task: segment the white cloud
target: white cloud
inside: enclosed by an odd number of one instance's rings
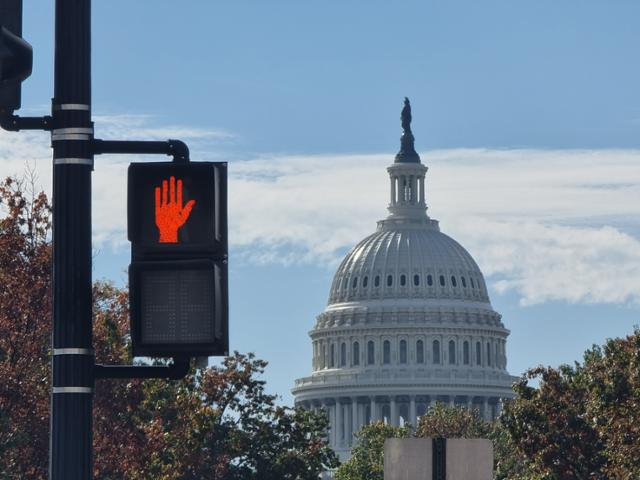
[[[574,227],[544,224],[532,221],[516,222],[498,222],[479,219],[471,219],[459,229],[459,238],[467,238],[467,244],[475,255],[484,272],[492,281],[493,287],[499,292],[514,291],[519,294],[523,305],[559,300],[575,303],[640,303],[640,240],[611,227]]]
[[[100,115],[94,116],[96,138],[127,140],[164,140],[168,139],[199,140],[229,140],[236,137],[229,132],[221,129],[206,129],[176,125],[157,126],[155,117],[148,115],[138,115],[128,114],[126,115]]]
[[[453,236],[470,250],[498,292],[516,291],[524,305],[556,300],[579,302],[640,303],[640,241],[621,229],[638,230],[640,215],[640,151],[618,150],[583,151],[577,150],[458,150],[425,151],[422,156],[429,168],[427,190],[430,216],[440,220],[443,231]],[[232,165],[230,191],[231,213],[231,241],[247,259],[255,261],[312,261],[335,265],[344,250],[375,229],[375,221],[386,216],[385,206],[388,201],[388,182],[385,168],[394,157],[390,154],[380,155],[361,155],[263,158]]]
[[[640,240],[636,237],[640,232],[640,150],[538,150],[454,149],[422,152],[423,162],[430,167],[427,177],[427,197],[430,215],[440,220],[443,231],[455,237],[471,252],[498,292],[515,291],[525,305],[559,299],[570,302],[640,303]],[[385,216],[388,199],[388,179],[385,169],[393,159],[393,153],[370,155],[268,156],[230,163],[230,245],[236,258],[251,263],[306,262],[323,264],[332,269],[346,249],[375,229],[375,222]],[[126,168],[132,157],[102,156],[96,162],[94,184],[94,242],[97,248],[126,248]],[[198,143],[214,156],[217,142],[232,138],[229,133],[188,128],[153,128],[150,118],[142,116],[102,117],[99,135],[104,138],[184,138]],[[36,162],[41,183],[50,191],[51,173],[47,134],[28,132],[0,132],[0,175],[21,173],[27,160]]]

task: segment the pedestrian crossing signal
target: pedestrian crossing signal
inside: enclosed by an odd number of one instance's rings
[[[225,163],[203,162],[183,163],[158,162],[154,163],[132,163],[129,168],[128,189],[128,236],[132,245],[132,260],[129,270],[131,331],[134,356],[164,357],[175,356],[203,356],[224,355],[228,354],[227,231],[227,172]]]

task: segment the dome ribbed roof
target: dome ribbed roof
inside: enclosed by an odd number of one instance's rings
[[[425,177],[428,168],[422,164],[414,148],[414,140],[410,125],[412,117],[409,101],[406,97],[401,116],[403,131],[400,150],[394,163],[387,168],[390,180],[389,217],[378,222],[378,230],[360,242],[348,253],[335,274],[329,297],[329,306],[356,301],[396,299],[413,299],[410,304],[415,305],[416,300],[424,299],[433,306],[432,299],[444,300],[465,301],[469,306],[483,304],[491,308],[483,276],[478,266],[469,253],[457,242],[440,231],[437,221],[429,217],[426,212]]]
[[[464,299],[489,303],[484,278],[478,266],[469,253],[457,242],[436,228],[425,226],[388,228],[383,225],[378,231],[362,240],[348,253],[335,274],[330,293],[329,304],[371,299],[400,298],[450,299]]]

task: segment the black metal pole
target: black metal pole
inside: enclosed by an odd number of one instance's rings
[[[90,0],[56,0],[54,97],[52,106],[53,186],[53,340],[50,448],[50,480],[86,480],[92,478],[92,409],[94,378],[94,363],[92,343],[91,224],[91,173],[93,168],[91,107]]]

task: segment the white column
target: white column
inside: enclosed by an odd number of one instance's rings
[[[502,343],[503,361],[503,369],[506,369],[507,367],[506,347],[506,343],[504,340]]]
[[[410,396],[409,413],[409,421],[415,428],[417,425],[416,402],[415,396]]]
[[[395,396],[391,396],[390,399],[390,425],[397,426],[398,426],[399,422],[397,405]]]
[[[335,447],[337,443],[336,440],[336,429],[335,412],[336,412],[335,408],[335,404],[332,405],[328,405],[328,410],[330,426],[330,446]]]
[[[390,177],[391,181],[391,206],[395,205],[396,201],[396,187],[397,177],[393,176]]]
[[[413,174],[411,177],[410,175],[411,196],[410,200],[411,200],[412,205],[413,204],[417,203],[417,180],[416,178]]]
[[[350,444],[353,445],[354,441],[354,435],[358,432],[359,428],[358,405],[357,398],[353,396],[352,401],[352,405],[351,418],[352,422],[351,429],[351,435]]]
[[[488,400],[488,398],[487,397],[483,397],[483,401],[482,408],[483,412],[482,413],[482,418],[485,420],[489,420]]]
[[[424,189],[425,183],[425,178],[426,177],[422,176],[420,178],[419,176],[420,191],[420,195],[419,202],[422,204],[426,203],[425,202],[425,193]]]
[[[377,413],[377,407],[376,403],[375,396],[372,396],[370,399],[371,404],[370,407],[371,412],[370,419],[370,423],[372,423],[378,420]]]
[[[343,418],[343,407],[340,402],[339,398],[336,398],[336,446],[342,446],[343,444],[344,425]]]

